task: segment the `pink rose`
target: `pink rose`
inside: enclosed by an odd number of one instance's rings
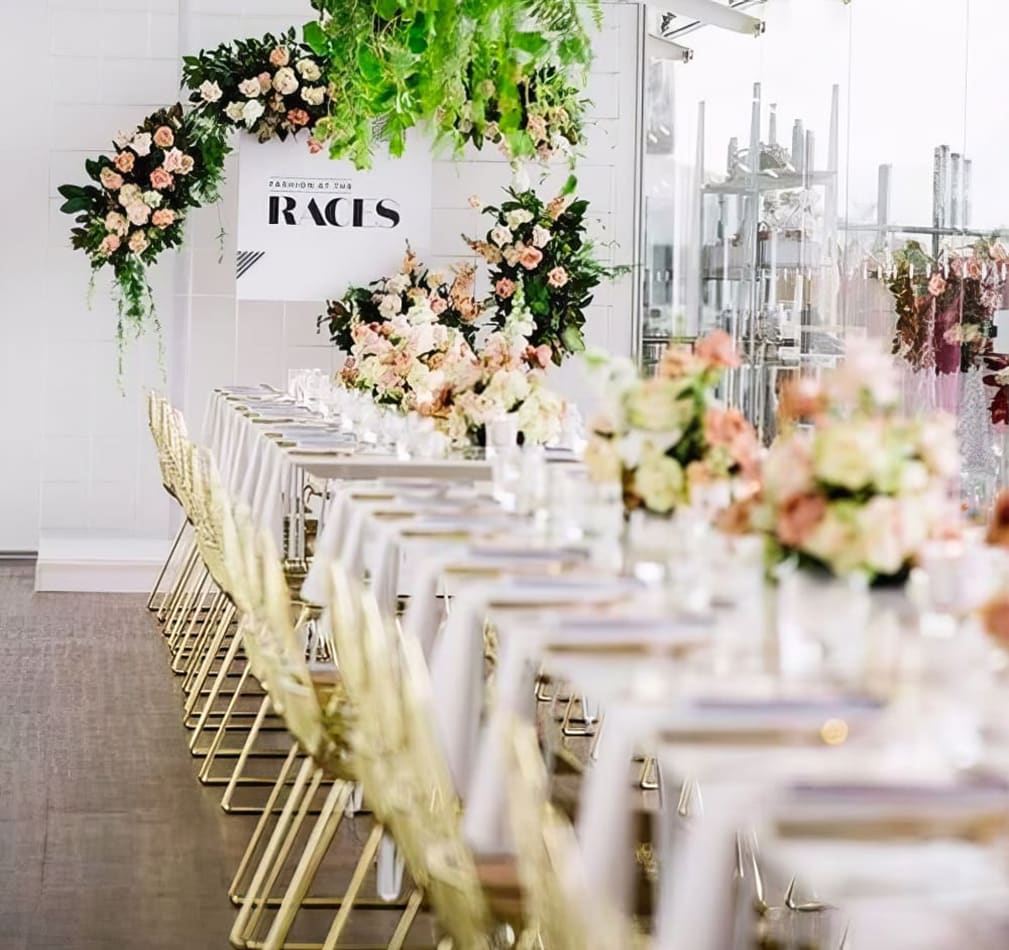
[[[503,299],[507,299],[513,296],[516,288],[516,283],[507,278],[501,277],[495,285],[495,292],[497,296]]]
[[[287,66],[290,60],[290,54],[288,49],[282,45],[273,49],[270,54],[269,59],[270,63],[275,67],[279,68]]]
[[[933,296],[938,297],[946,290],[946,281],[938,272],[930,278],[928,285],[928,292]]]
[[[716,330],[699,340],[695,347],[695,353],[698,357],[711,365],[732,368],[740,365],[740,361],[734,350],[734,346],[731,336],[723,330]]]
[[[177,172],[181,167],[183,154],[178,148],[173,148],[166,153],[163,164],[163,168],[169,172]]]
[[[287,121],[292,125],[300,127],[308,124],[310,120],[310,116],[307,111],[300,109],[292,109],[287,112]]]
[[[114,160],[114,164],[119,171],[125,173],[129,173],[133,169],[135,162],[135,157],[133,153],[129,151],[118,152]]]
[[[552,350],[550,346],[546,344],[540,344],[538,347],[528,346],[524,354],[524,359],[531,367],[536,368],[546,369],[550,364],[552,356]]]
[[[151,219],[151,223],[155,226],[161,228],[166,228],[173,224],[175,220],[175,212],[171,209],[164,208],[155,211]]]
[[[99,253],[103,256],[109,256],[115,252],[121,246],[121,238],[116,234],[108,234],[102,241],[99,247]]]
[[[311,154],[317,154],[323,150],[323,146],[321,142],[313,136],[308,141],[308,148]]]
[[[151,210],[144,202],[138,201],[129,205],[126,210],[129,221],[134,225],[140,226],[146,224],[150,218]]]
[[[261,92],[268,92],[272,87],[272,75],[267,71],[263,71],[256,77],[259,83]]]
[[[704,432],[706,441],[713,446],[729,446],[741,434],[748,430],[749,425],[744,416],[737,409],[727,409],[709,408],[706,412],[704,418]]]
[[[126,217],[122,214],[118,212],[110,212],[105,219],[105,226],[108,232],[121,236],[125,235],[129,229],[128,223]]]
[[[143,230],[136,230],[131,236],[128,243],[130,250],[138,254],[146,250],[149,244],[146,234]]]
[[[558,288],[562,288],[568,283],[569,277],[566,271],[563,267],[559,266],[552,269],[548,274],[548,282],[551,287]]]
[[[165,125],[158,128],[155,132],[153,138],[155,144],[159,147],[163,149],[171,148],[174,144],[175,138],[173,131],[169,126]]]
[[[782,505],[777,517],[776,532],[779,540],[785,545],[791,547],[800,547],[826,515],[826,501],[821,495],[794,495]]]
[[[172,186],[174,180],[171,174],[162,167],[158,167],[152,172],[150,178],[151,185],[154,189],[163,190]]]
[[[110,191],[115,191],[121,188],[123,184],[123,179],[121,175],[111,169],[107,166],[101,169],[100,179],[103,186]]]
[[[182,175],[187,175],[192,172],[195,164],[193,157],[187,154],[183,154],[180,161],[179,174]]]
[[[983,271],[982,264],[975,258],[971,258],[967,263],[966,269],[967,277],[975,280],[980,279],[983,275]]]
[[[430,308],[434,314],[438,315],[444,312],[447,308],[447,301],[443,298],[437,297],[431,301]]]
[[[525,246],[520,251],[518,260],[521,265],[528,270],[533,270],[540,264],[543,258],[543,253],[537,248],[529,246]]]

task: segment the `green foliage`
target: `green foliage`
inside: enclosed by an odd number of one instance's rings
[[[599,0],[348,0],[312,0],[321,20],[305,27],[305,42],[330,63],[331,110],[315,131],[318,138],[328,142],[332,156],[351,159],[360,167],[369,166],[377,137],[385,139],[392,155],[403,154],[408,131],[422,125],[458,151],[469,141],[478,146],[489,140],[512,158],[546,157],[581,140],[580,117],[585,103],[577,95],[591,61],[591,43],[581,18],[582,6],[599,22]]]
[[[552,360],[559,365],[567,355],[585,350],[583,330],[586,310],[593,300],[595,288],[602,282],[624,272],[625,268],[609,268],[596,260],[593,245],[587,240],[585,219],[589,205],[585,199],[566,200],[576,186],[573,176],[566,184],[562,194],[545,204],[534,190],[508,190],[510,198],[499,206],[488,206],[483,211],[494,218],[494,225],[483,240],[467,239],[470,246],[491,265],[490,278],[493,290],[485,306],[493,311],[492,323],[504,328],[519,300],[536,325],[526,336],[532,346],[550,346]]]

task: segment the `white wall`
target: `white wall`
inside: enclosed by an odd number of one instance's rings
[[[76,569],[100,561],[128,587],[132,566],[153,564],[172,530],[170,506],[164,497],[145,424],[143,387],[168,388],[197,429],[210,387],[235,380],[285,383],[288,367],[333,366],[334,352],[315,329],[316,305],[237,302],[234,297],[235,180],[229,182],[222,205],[195,213],[184,253],[169,256],[151,274],[168,351],[164,372],[151,337],[129,348],[121,392],[115,376],[115,317],[107,275],[100,275],[91,312],[85,302],[89,274],[85,256],[68,248],[69,218],[59,213],[58,184],[82,180],[84,158],[109,146],[113,135],[158,107],[177,100],[180,55],[230,39],[298,26],[312,15],[306,0],[57,0],[30,5],[0,0],[0,32],[37,38],[34,44],[14,44],[18,75],[33,76],[33,106],[0,129],[0,161],[8,226],[0,239],[0,405],[6,408],[0,464],[0,550],[40,548],[42,565],[57,570],[55,584],[64,585]],[[589,92],[596,104],[591,143],[579,173],[584,195],[592,201],[594,234],[621,246],[606,252],[616,262],[630,262],[633,250],[635,69],[634,5],[614,4],[609,11]],[[459,163],[443,158],[436,163],[434,226],[438,238],[434,262],[458,259],[464,249],[457,235],[483,227],[465,199],[475,191],[491,199],[510,175],[502,161],[475,152]],[[619,350],[629,350],[631,339],[631,281],[626,277],[617,288],[602,288],[590,315],[589,340]],[[565,371],[557,384],[577,394],[579,381]],[[226,235],[222,260],[216,238],[223,225]],[[40,49],[48,69],[38,70]]]

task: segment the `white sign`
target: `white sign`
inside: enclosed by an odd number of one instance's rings
[[[325,151],[312,156],[303,140],[259,142],[246,141],[240,146],[237,284],[237,298],[245,300],[291,300],[320,301],[341,297],[349,285],[364,285],[398,271],[408,242],[423,257],[430,243],[432,170],[431,147],[421,138],[410,138],[403,159],[392,158],[377,148],[372,170],[358,171],[350,162],[330,160]]]

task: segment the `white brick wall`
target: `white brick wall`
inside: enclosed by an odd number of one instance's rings
[[[180,55],[233,38],[298,26],[311,16],[305,0],[44,0],[28,6],[0,6],[0,28],[47,39],[50,84],[41,88],[39,108],[0,130],[0,164],[19,186],[4,193],[8,221],[19,222],[0,237],[0,285],[5,313],[0,321],[0,405],[9,406],[0,456],[0,550],[37,548],[38,535],[116,540],[125,546],[170,535],[170,507],[164,498],[145,425],[142,388],[164,386],[153,339],[130,347],[121,393],[115,381],[114,311],[107,276],[98,280],[93,311],[86,309],[87,263],[68,243],[69,218],[59,213],[58,184],[81,180],[84,157],[109,145],[113,133],[177,97]],[[314,326],[322,305],[237,303],[234,296],[235,182],[230,180],[220,207],[205,209],[193,216],[186,250],[160,264],[152,278],[167,343],[169,388],[197,427],[211,386],[238,380],[285,383],[288,367],[334,367],[336,355]],[[633,246],[633,165],[636,95],[632,4],[611,4],[591,86],[597,120],[579,173],[582,193],[591,200],[600,238],[620,242],[611,259],[630,263]],[[491,199],[508,179],[507,166],[490,154],[474,153],[461,162],[439,159],[435,167],[436,264],[461,258],[460,230],[481,231],[484,225],[464,201],[473,192]],[[600,292],[590,317],[589,340],[623,351],[630,346],[630,280]],[[14,45],[12,54],[25,60],[15,72],[31,75],[39,48]],[[562,373],[558,384],[577,394],[571,373]],[[553,177],[560,184],[568,173],[561,167]],[[223,256],[216,238],[224,226]]]

